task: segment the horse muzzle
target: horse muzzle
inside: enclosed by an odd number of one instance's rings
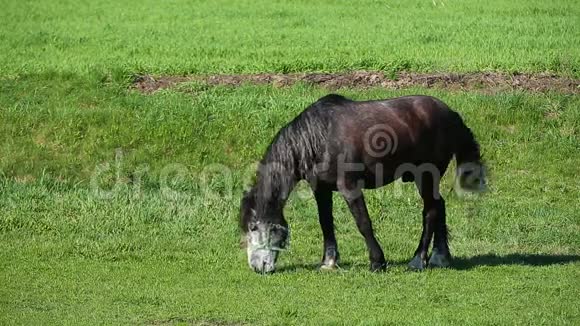
[[[277,260],[279,252],[275,250],[261,249],[257,249],[255,250],[248,250],[248,262],[250,266],[255,272],[263,274],[271,273],[275,271],[275,264]]]

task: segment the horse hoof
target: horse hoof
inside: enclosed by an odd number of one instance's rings
[[[324,261],[323,261],[319,268],[322,271],[330,271],[337,270],[339,267],[336,260],[332,259],[328,259]]]
[[[321,264],[319,268],[320,271],[335,271],[339,269],[338,265],[334,264],[334,265]]]
[[[420,271],[424,270],[426,268],[427,264],[426,260],[421,258],[419,255],[417,255],[410,261],[408,265],[409,269],[413,270]]]
[[[435,248],[431,257],[429,261],[429,267],[438,268],[444,268],[449,267],[450,263],[450,261],[448,255],[443,254],[439,253]]]
[[[373,272],[383,272],[385,271],[387,267],[387,263],[385,262],[372,262],[370,266],[370,271]]]

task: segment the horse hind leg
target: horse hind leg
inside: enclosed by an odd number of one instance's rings
[[[426,268],[428,263],[442,267],[448,265],[449,257],[447,242],[447,236],[445,224],[445,210],[444,201],[439,192],[438,185],[439,178],[426,172],[422,177],[416,180],[416,184],[424,203],[422,214],[422,232],[419,243],[413,258],[408,265],[411,270],[422,270]],[[434,255],[429,260],[428,252],[434,233],[436,238],[435,243]]]
[[[451,257],[448,242],[448,232],[446,224],[446,220],[445,203],[442,197],[436,204],[436,215],[434,235],[434,241],[433,248],[431,256],[429,260],[429,267],[437,267],[441,268],[448,267],[450,264]]]
[[[446,223],[446,215],[445,202],[439,193],[439,200],[434,203],[436,211],[435,219],[433,247],[432,253],[429,262],[429,267],[435,267],[444,268],[450,266],[451,257],[448,239],[448,229]],[[446,163],[439,166],[440,176],[443,177],[449,162]]]
[[[413,270],[422,270],[427,267],[428,253],[428,249],[432,238],[433,232],[433,220],[432,215],[427,207],[424,207],[422,214],[422,235],[421,233],[419,244],[415,252],[413,259],[409,262],[408,267]]]

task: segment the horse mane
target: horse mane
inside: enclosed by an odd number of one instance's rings
[[[328,136],[325,132],[328,128],[333,113],[332,107],[350,102],[348,98],[335,94],[330,94],[323,97],[308,107],[278,132],[269,145],[260,163],[257,173],[255,197],[256,196],[257,212],[265,212],[281,208],[298,180],[305,177],[306,173],[312,169],[321,155],[325,152],[325,148]],[[269,214],[259,214],[264,217]]]

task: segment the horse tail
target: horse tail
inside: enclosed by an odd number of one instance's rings
[[[455,180],[455,190],[460,194],[467,192],[483,192],[486,188],[486,180],[485,167],[483,163],[479,144],[470,128],[466,126],[459,114],[452,112],[454,116],[452,120],[454,120],[452,128],[450,128],[452,140],[454,143],[453,153],[455,157],[457,165]]]

